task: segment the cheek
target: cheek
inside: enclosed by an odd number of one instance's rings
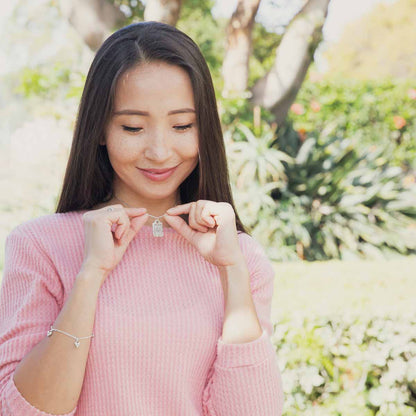
[[[125,144],[116,143],[109,141],[107,143],[107,149],[110,161],[112,162],[125,161],[132,153]]]
[[[181,152],[183,158],[193,159],[194,157],[198,158],[198,139],[192,138],[190,138],[185,144],[184,142],[180,148],[180,154]]]
[[[107,137],[107,149],[110,161],[113,162],[122,161],[126,161],[133,158],[137,152],[137,147],[133,140],[124,139],[109,131],[109,135]]]

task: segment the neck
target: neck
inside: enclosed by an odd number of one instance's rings
[[[162,222],[164,227],[170,227],[164,219],[164,215],[166,212],[166,210],[179,204],[180,204],[180,197],[176,201],[168,202],[149,204],[144,205],[139,203],[130,202],[130,199],[127,197],[121,197],[114,195],[112,199],[107,203],[109,205],[121,203],[124,206],[129,208],[132,207],[145,207],[149,216],[148,221],[144,224],[151,227],[153,223],[157,219]]]

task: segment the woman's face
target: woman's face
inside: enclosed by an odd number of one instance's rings
[[[152,208],[158,207],[165,209],[175,205],[180,185],[198,165],[198,134],[192,85],[187,72],[180,67],[161,62],[138,65],[123,74],[116,85],[114,110],[106,129],[105,141],[110,161],[115,172],[114,194],[133,206]],[[175,168],[174,173],[157,176],[142,171],[144,170],[161,169]]]

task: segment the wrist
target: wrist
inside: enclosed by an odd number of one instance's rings
[[[105,276],[107,275],[111,272],[98,266],[92,261],[86,260],[81,265],[81,266],[80,270],[78,274],[90,274],[96,276]]]
[[[244,256],[241,252],[237,254],[231,259],[230,259],[229,263],[225,265],[219,265],[217,266],[220,272],[225,272],[233,270],[237,270],[242,268],[246,269],[247,267],[246,261]]]
[[[82,265],[82,266],[76,277],[76,280],[81,281],[92,282],[101,286],[101,285],[108,275],[109,273],[107,271],[90,266],[86,265]]]
[[[240,291],[242,287],[242,284],[248,288],[249,288],[249,274],[246,262],[244,257],[241,257],[234,262],[227,265],[218,266],[219,273],[224,295],[227,299],[229,290],[233,291],[234,290]]]

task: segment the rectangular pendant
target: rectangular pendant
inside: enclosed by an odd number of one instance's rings
[[[163,223],[158,219],[156,219],[152,224],[153,232],[153,236],[158,237],[163,237]]]

